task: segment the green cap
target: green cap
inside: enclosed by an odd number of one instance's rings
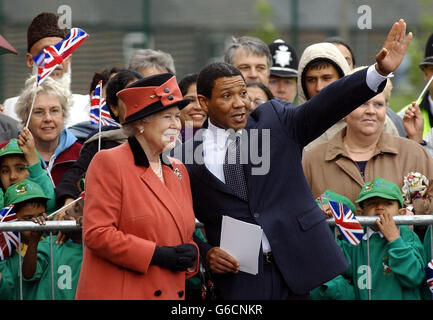
[[[398,186],[392,182],[391,182],[380,177],[378,177],[364,184],[359,195],[358,200],[355,201],[361,205],[361,202],[367,199],[374,197],[378,197],[393,200],[397,200],[402,208],[403,206],[403,199],[402,194]]]
[[[7,155],[14,154],[24,154],[18,145],[16,138],[10,139],[8,143],[0,149],[0,157]]]
[[[324,199],[327,204],[326,198],[327,199],[340,203],[344,204],[349,207],[354,214],[356,214],[356,207],[352,201],[346,197],[333,191],[328,189],[323,194]]]
[[[4,197],[4,206],[7,206],[11,204],[16,204],[30,199],[39,198],[50,200],[50,198],[46,196],[39,185],[27,179],[25,179],[9,187],[6,191]]]

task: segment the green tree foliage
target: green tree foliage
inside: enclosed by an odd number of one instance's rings
[[[409,78],[414,87],[420,90],[425,86],[423,75],[419,67],[419,63],[424,60],[425,48],[426,43],[429,37],[433,31],[433,15],[431,14],[433,11],[433,3],[429,0],[421,0],[420,20],[420,25],[412,30],[414,36],[408,49],[408,51],[411,61],[411,65],[409,73]]]
[[[419,63],[424,60],[426,42],[433,31],[433,17],[430,12],[433,12],[433,4],[431,0],[422,0],[420,3],[420,18],[419,25],[415,27],[408,26],[409,30],[414,34],[410,45],[408,49],[408,53],[411,62],[409,72],[408,70],[409,81],[413,89],[408,92],[399,92],[393,89],[389,105],[396,113],[411,102],[416,100],[421,92],[425,85],[423,74],[419,67]]]
[[[269,1],[265,0],[257,0],[255,3],[254,8],[260,22],[257,27],[257,28],[250,32],[248,35],[256,37],[260,39],[267,44],[272,42],[280,37],[278,32],[273,22],[273,5]]]

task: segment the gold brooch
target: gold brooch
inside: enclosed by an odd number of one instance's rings
[[[182,179],[182,176],[179,169],[177,168],[174,169],[174,174],[180,179]]]

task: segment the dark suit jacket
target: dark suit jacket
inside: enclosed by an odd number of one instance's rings
[[[249,201],[245,201],[235,195],[231,189],[210,173],[197,156],[201,151],[201,131],[196,134],[193,141],[189,140],[172,153],[179,158],[180,149],[190,176],[195,215],[204,224],[208,243],[199,243],[203,257],[212,246],[219,246],[221,229],[222,216],[227,215],[243,221],[260,225],[264,231],[270,243],[276,264],[289,288],[295,293],[301,295],[342,273],[348,266],[347,262],[337,245],[325,220],[325,216],[316,204],[304,176],[301,161],[303,147],[364,102],[377,94],[369,89],[365,81],[366,69],[334,82],[299,108],[292,104],[283,105],[282,101],[272,100],[260,106],[249,116],[247,124],[247,137],[252,140],[255,132],[263,138],[264,129],[270,129],[270,144],[262,143],[249,154],[260,154],[268,152],[270,156],[269,172],[265,175],[253,175],[251,171],[261,165],[254,165],[252,157],[245,167],[248,187]],[[263,257],[260,255],[258,276],[253,276],[245,273],[214,275],[215,285],[221,289],[223,299],[261,299],[260,279],[263,275]],[[384,81],[378,89],[383,91]],[[196,156],[191,164],[193,151]]]

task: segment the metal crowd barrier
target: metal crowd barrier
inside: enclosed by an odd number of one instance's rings
[[[56,235],[52,235],[54,231],[77,231],[81,230],[81,227],[77,225],[75,220],[70,220],[66,221],[47,221],[45,225],[40,225],[36,223],[32,222],[27,222],[21,221],[0,223],[0,232],[9,231],[18,232],[18,252],[21,252],[21,231],[28,231],[49,232],[50,242],[50,246],[51,286],[52,300],[55,300],[54,266],[53,259],[53,241],[55,241]],[[22,262],[22,258],[20,253],[19,256],[19,277],[20,281],[19,286],[19,292],[20,300],[23,300],[23,285]]]
[[[395,222],[397,226],[404,225],[411,225],[416,226],[431,225],[430,232],[430,240],[431,256],[433,259],[433,215],[401,215],[393,217]],[[371,226],[376,225],[376,221],[380,218],[376,216],[367,217],[369,216],[357,216],[356,218],[362,226]],[[370,253],[369,238],[367,238],[367,258],[368,270],[371,270],[370,265]],[[372,283],[371,279],[370,272],[367,280],[370,285],[368,287],[368,297],[370,301],[371,299],[372,290],[371,288]],[[329,226],[335,226],[335,218],[326,219]],[[337,233],[335,233],[335,237],[337,237]],[[420,240],[423,242],[424,238]]]
[[[0,232],[9,231],[17,232],[28,231],[49,232],[50,239],[51,261],[52,300],[55,300],[55,291],[53,263],[52,255],[53,245],[56,235],[53,235],[53,232],[62,231],[77,231],[81,230],[81,227],[76,225],[76,221],[71,220],[69,221],[47,221],[45,225],[40,225],[33,222],[10,222],[0,223]],[[416,226],[425,225],[433,225],[433,215],[413,215],[411,216],[394,216],[394,220],[397,225],[412,225]],[[376,224],[377,217],[356,216],[362,226],[371,226]],[[22,284],[23,280],[22,269],[22,258],[19,254],[20,298],[23,301],[23,293]],[[433,258],[433,226],[430,230],[430,243],[432,251],[431,254]],[[367,238],[367,262],[370,271],[369,241]],[[332,218],[326,220],[329,226],[335,226],[335,220]],[[196,219],[196,228],[202,228],[204,225]],[[21,252],[21,233],[19,233],[19,252]],[[369,300],[371,300],[371,288],[369,288]]]

